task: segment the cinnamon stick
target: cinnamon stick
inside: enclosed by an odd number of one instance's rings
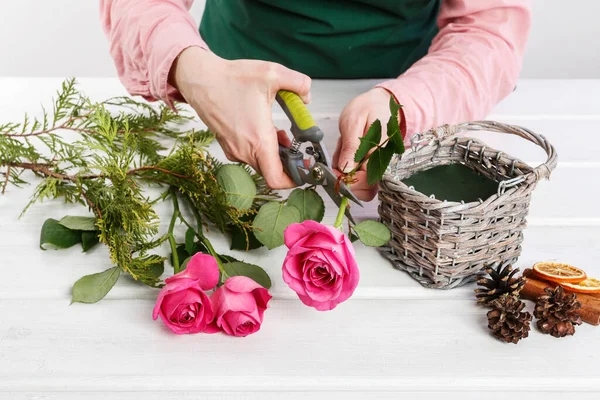
[[[527,269],[523,272],[523,276],[526,278],[526,282],[520,293],[522,298],[536,302],[537,298],[545,294],[544,289],[548,287],[555,288],[557,284],[550,282],[539,280],[537,276],[531,269]],[[582,307],[576,311],[579,314],[583,321],[593,325],[600,325],[600,298],[586,294],[580,293],[576,293],[578,301],[581,303]]]

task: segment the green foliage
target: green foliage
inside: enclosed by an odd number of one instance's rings
[[[93,217],[71,216],[65,216],[58,222],[63,226],[72,230],[92,231],[96,231],[97,229],[95,222],[97,218]]]
[[[258,240],[270,249],[283,245],[284,241],[284,230],[291,224],[295,222],[301,222],[301,216],[300,212],[296,207],[285,205],[279,202],[270,202],[263,205],[260,209],[253,223],[254,234]]]
[[[382,134],[381,131],[382,128],[381,121],[375,120],[371,125],[364,136],[360,138],[360,144],[355,154],[355,161],[359,164],[348,175],[352,176],[366,161],[367,165],[367,183],[371,186],[381,180],[394,154],[403,154],[405,150],[403,139],[406,134],[406,123],[402,112],[401,105],[397,103],[394,97],[390,95],[390,101],[389,105],[391,115],[387,123],[387,137],[385,141],[381,141]],[[401,114],[401,124],[398,123],[399,113]]]
[[[237,166],[246,176],[246,185],[255,185],[257,198],[246,211],[230,205],[227,192],[219,185],[215,172],[221,164],[208,154],[207,147],[214,138],[210,132],[178,129],[189,117],[164,105],[154,106],[125,97],[112,98],[102,102],[93,102],[77,90],[73,79],[65,81],[54,102],[51,114],[44,111],[41,119],[25,117],[23,122],[0,124],[0,190],[4,191],[7,185],[24,186],[23,172],[28,171],[42,179],[24,211],[37,202],[52,199],[62,199],[68,203],[78,203],[87,207],[95,215],[89,218],[67,217],[60,222],[53,220],[46,223],[41,234],[41,246],[65,248],[80,242],[85,252],[99,242],[108,246],[111,261],[119,270],[148,285],[158,287],[163,286],[160,277],[164,268],[164,257],[151,253],[168,239],[169,235],[158,235],[159,220],[154,208],[156,202],[165,199],[164,195],[152,201],[145,193],[146,186],[175,187],[202,225],[203,218],[224,232],[251,232],[252,219],[261,203],[278,198],[266,186],[263,179],[256,174]],[[78,286],[81,297],[85,287]],[[64,131],[72,133],[67,140]],[[201,242],[195,242],[194,252]]]
[[[297,208],[300,212],[301,221],[308,220],[313,220],[319,222],[321,222],[324,216],[325,208],[323,200],[319,194],[314,189],[294,189],[288,197],[286,204]]]
[[[102,272],[82,277],[73,285],[72,294],[72,303],[76,302],[87,303],[94,303],[104,298],[116,283],[120,275],[121,271],[118,267],[113,267]]]
[[[81,233],[72,230],[62,225],[56,219],[47,219],[42,226],[40,237],[40,246],[43,250],[50,249],[62,249],[71,247],[81,242]]]
[[[271,281],[267,273],[259,266],[239,261],[234,261],[232,262],[224,263],[223,268],[225,273],[228,277],[237,276],[245,276],[250,278],[265,288],[269,289],[271,286]]]
[[[362,243],[368,246],[377,247],[387,244],[391,239],[391,234],[388,228],[383,224],[376,221],[368,220],[360,223],[354,226],[353,229]]]

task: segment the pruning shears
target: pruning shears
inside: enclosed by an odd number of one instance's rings
[[[276,96],[277,101],[291,122],[291,131],[294,136],[291,147],[279,146],[279,154],[285,171],[296,184],[300,186],[306,184],[322,186],[327,193],[339,208],[343,195],[361,207],[362,203],[352,192],[343,181],[339,180],[331,168],[331,161],[325,147],[321,143],[324,137],[324,133],[318,126],[302,100],[297,94],[289,91],[279,90]],[[354,224],[354,220],[348,208],[346,208],[345,215]],[[302,143],[310,142],[310,146],[306,147],[303,153],[300,148]],[[305,154],[312,156],[308,160],[308,167],[305,163]]]

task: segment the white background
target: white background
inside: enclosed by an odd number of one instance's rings
[[[115,70],[108,52],[108,45],[99,24],[97,0],[0,0],[0,76],[98,76],[115,76]],[[600,78],[600,25],[597,21],[600,14],[600,0],[535,0],[533,26],[525,58],[522,78]],[[192,9],[193,16],[199,21],[204,7],[204,0],[197,0]]]

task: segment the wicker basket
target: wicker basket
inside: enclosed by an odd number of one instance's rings
[[[557,156],[554,148],[544,137],[524,128],[490,121],[480,121],[450,126],[446,125],[412,137],[412,146],[402,157],[393,159],[381,183],[379,212],[381,219],[392,231],[392,241],[381,249],[382,253],[391,260],[395,268],[406,271],[425,287],[450,289],[472,281],[486,265],[504,262],[515,262],[521,252],[521,245],[532,192],[540,179],[549,177],[557,162]],[[460,163],[498,182],[498,193],[488,198],[469,203],[440,200],[433,196],[429,197],[400,182],[419,171],[426,170],[436,166]],[[477,139],[454,135],[459,132],[474,130],[507,133],[520,136],[542,147],[548,155],[547,162],[535,168],[502,152],[490,148]]]

